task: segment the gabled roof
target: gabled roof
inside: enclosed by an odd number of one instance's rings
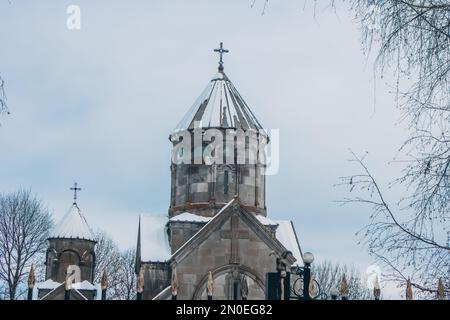
[[[237,199],[234,199],[225,206],[212,218],[202,217],[186,212],[170,219],[164,216],[144,215],[140,216],[138,232],[138,239],[136,253],[136,272],[139,272],[141,262],[167,262],[177,257],[189,247],[194,245],[200,239],[201,235],[211,229],[212,224],[220,223],[215,220],[225,219],[224,214],[232,205],[241,212],[247,222],[260,230],[259,234],[265,234],[265,240],[270,242],[277,249],[281,251],[286,250],[291,252],[296,261],[296,264],[302,264],[302,258],[301,249],[297,239],[295,229],[290,221],[274,221],[266,217],[247,212],[244,208],[241,207]],[[171,252],[167,232],[167,221],[204,223],[204,226],[173,254]],[[264,227],[277,226],[276,231],[276,239],[271,237]]]
[[[237,90],[224,72],[220,71],[215,75],[202,93],[175,129],[175,132],[191,129],[195,127],[204,128],[231,128],[247,130],[254,130],[258,132],[265,133],[263,128]]]
[[[84,216],[76,203],[74,203],[66,214],[60,222],[53,229],[50,233],[49,238],[70,239],[80,239],[92,241],[95,241],[95,237],[93,231],[89,226]]]
[[[65,291],[65,282],[60,283],[50,279],[45,280],[47,281],[36,283],[33,289],[32,300],[50,300],[59,294]],[[88,281],[86,280],[82,282],[73,283],[71,293],[71,300],[89,300],[81,291],[95,291],[95,297],[98,301],[101,297],[101,289],[100,284],[93,285]],[[39,298],[39,290],[50,290],[43,297]]]
[[[46,294],[46,295],[39,299],[40,300],[53,300],[54,297],[62,294],[65,290],[65,288],[63,284],[61,284],[61,285]],[[74,289],[70,290],[70,299],[68,300],[88,300],[88,298],[81,293],[78,289]]]
[[[280,256],[287,251],[291,251],[284,246],[280,241],[272,237],[265,227],[254,214],[249,212],[242,207],[236,198],[232,200],[225,206],[204,226],[201,229],[173,254],[170,260],[178,263],[200,244],[211,234],[218,228],[237,211],[239,212],[239,218],[247,224],[260,238],[267,245]],[[295,257],[290,255],[286,258],[292,263],[296,261]]]

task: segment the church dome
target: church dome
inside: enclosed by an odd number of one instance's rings
[[[213,77],[205,89],[174,130],[176,132],[198,128],[225,128],[241,129],[245,131],[252,130],[265,134],[263,127],[261,125],[242,97],[222,69],[219,69],[218,73]]]
[[[67,213],[59,223],[53,229],[50,233],[49,239],[79,239],[84,240],[95,241],[95,237],[93,232],[89,226],[84,216],[81,212],[77,204],[75,202],[71,207]]]

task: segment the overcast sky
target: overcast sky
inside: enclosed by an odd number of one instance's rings
[[[335,13],[318,7],[315,19],[312,7],[303,10],[303,1],[271,1],[263,16],[261,0],[251,9],[252,0],[218,1],[99,1],[0,1],[0,72],[5,81],[11,116],[0,119],[0,192],[13,191],[21,187],[29,188],[43,199],[58,221],[72,204],[71,184],[76,180],[83,189],[79,196],[79,204],[92,228],[107,231],[122,248],[133,247],[136,240],[137,221],[139,213],[167,214],[170,191],[170,146],[168,136],[207,84],[217,67],[217,56],[212,52],[222,40],[230,52],[225,58],[225,71],[264,127],[280,130],[280,172],[267,180],[267,204],[269,217],[273,219],[290,219],[294,221],[303,251],[312,251],[318,260],[328,259],[356,266],[364,271],[373,261],[357,243],[355,233],[368,222],[369,209],[361,206],[343,207],[333,201],[343,199],[346,190],[334,187],[340,176],[356,173],[358,168],[348,162],[350,147],[357,153],[369,152],[368,164],[384,187],[401,169],[389,164],[407,133],[397,122],[400,117],[388,87],[383,81],[374,79],[372,64],[362,53],[358,26],[344,7]],[[72,3],[81,7],[81,30],[68,30],[66,9]]]

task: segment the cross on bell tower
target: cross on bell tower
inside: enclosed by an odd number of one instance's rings
[[[73,204],[76,205],[77,203],[77,191],[81,191],[83,189],[79,188],[78,189],[78,185],[76,181],[74,184],[74,187],[72,187],[69,189],[74,191],[74,200]]]
[[[223,48],[223,42],[220,42],[220,47],[218,49],[214,49],[214,52],[218,52],[219,54],[220,59],[219,62],[219,71],[223,71],[224,70],[223,63],[223,54],[225,53],[229,53],[229,50]]]

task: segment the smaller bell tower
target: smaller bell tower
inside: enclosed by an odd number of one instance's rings
[[[74,276],[75,282],[81,282],[86,280],[93,284],[94,279],[95,259],[95,248],[96,242],[94,234],[88,224],[77,203],[77,192],[81,191],[76,182],[70,190],[74,191],[74,200],[68,212],[52,231],[48,239],[49,245],[46,256],[46,278],[61,283],[65,281],[68,268],[74,272]]]

